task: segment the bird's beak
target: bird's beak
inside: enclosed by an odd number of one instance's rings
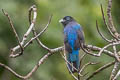
[[[61,19],[58,21],[61,23],[66,21],[62,19]]]

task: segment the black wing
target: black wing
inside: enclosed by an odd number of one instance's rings
[[[77,49],[80,48],[80,44],[84,44],[84,34],[82,30],[82,28],[81,28],[77,30],[78,37],[76,41],[75,42],[75,47],[73,48]]]

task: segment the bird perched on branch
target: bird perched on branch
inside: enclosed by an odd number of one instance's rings
[[[76,19],[74,19],[70,16],[65,16],[64,18],[59,21],[64,27],[64,40],[65,50],[67,53],[66,52],[66,56],[68,63],[67,61],[67,66],[70,72],[75,73],[73,72],[78,72],[79,71],[80,63],[79,55],[80,45],[83,44],[84,44],[84,37],[82,27],[81,28],[80,24],[79,24],[74,20]]]

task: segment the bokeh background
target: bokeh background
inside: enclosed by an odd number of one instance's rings
[[[34,43],[27,48],[26,49],[23,55],[17,58],[9,58],[10,47],[11,48],[17,45],[17,43],[14,34],[11,29],[7,19],[3,14],[1,9],[5,9],[8,12],[12,19],[14,23],[14,25],[20,37],[21,40],[23,38],[22,37],[28,28],[29,27],[28,16],[28,10],[30,6],[34,4],[36,5],[38,10],[37,11],[38,13],[36,25],[37,32],[40,32],[44,27],[47,23],[48,19],[51,14],[53,14],[53,16],[52,21],[47,30],[41,37],[39,37],[42,42],[47,46],[50,48],[54,48],[63,45],[63,29],[62,25],[58,22],[61,18],[67,15],[73,16],[83,27],[84,32],[85,34],[85,38],[86,44],[90,44],[102,47],[107,43],[99,36],[96,29],[95,22],[97,19],[102,32],[106,37],[111,38],[111,37],[103,23],[100,9],[100,5],[102,2],[105,13],[106,13],[107,4],[108,0],[0,0],[0,62],[1,62],[9,66],[18,73],[22,75],[26,75],[34,66],[41,57],[46,54],[45,50],[39,47],[35,41],[34,42]],[[44,64],[42,64],[34,75],[28,80],[73,80],[66,67],[65,63],[63,59],[59,53],[56,53],[47,59]],[[90,56],[86,56],[83,63],[85,63],[90,61],[97,62],[102,62],[97,65],[91,66],[89,66],[86,70],[85,68],[85,72],[89,72],[88,75],[101,66],[113,60],[113,59],[105,55],[103,55],[99,58],[92,57]],[[120,0],[114,0],[113,2],[112,13],[115,26],[117,26],[117,30],[119,30],[120,12],[120,4],[119,6]],[[19,80],[19,79],[9,72],[1,67],[0,68],[0,80]],[[90,80],[108,80],[113,66],[103,71],[97,75],[93,78]],[[105,14],[106,18],[108,17]],[[31,35],[29,38],[33,36],[30,34]]]

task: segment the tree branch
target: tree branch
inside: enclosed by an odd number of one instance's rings
[[[112,1],[113,0],[108,0],[108,5],[107,9],[108,21],[109,27],[111,31],[114,35],[117,40],[118,40],[119,36],[118,32],[116,30],[115,26],[114,26],[112,17],[111,13]]]
[[[119,71],[120,63],[119,62],[115,62],[114,67],[111,73],[110,80],[114,80],[113,79],[117,73],[118,69]]]
[[[33,4],[32,9],[34,13],[32,22],[26,33],[25,33],[21,42],[20,43],[22,47],[27,39],[28,34],[29,35],[33,28],[34,27],[37,16],[37,9],[35,5],[34,6]],[[13,58],[21,55],[21,52],[17,53],[14,55],[15,51],[19,49],[21,47],[19,45],[11,49],[11,53],[10,57],[14,57]]]
[[[111,66],[116,62],[114,61],[112,62],[111,62],[107,64],[106,64],[98,69],[94,72],[87,78],[84,80],[89,80],[99,73],[100,72],[105,69]]]
[[[21,55],[23,52],[23,48],[20,42],[20,40],[14,26],[12,21],[10,17],[7,12],[3,11],[5,10],[3,8],[2,11],[6,17],[7,17],[11,27],[15,35],[17,41],[18,41],[20,48],[21,52],[20,50]]]
[[[107,23],[105,18],[103,8],[101,3],[101,7],[102,17],[105,25],[113,38],[116,38],[110,29],[109,25]]]
[[[98,26],[97,19],[96,21],[96,27],[98,32],[102,38],[106,41],[110,43],[111,42],[113,41],[107,39],[100,31]]]

